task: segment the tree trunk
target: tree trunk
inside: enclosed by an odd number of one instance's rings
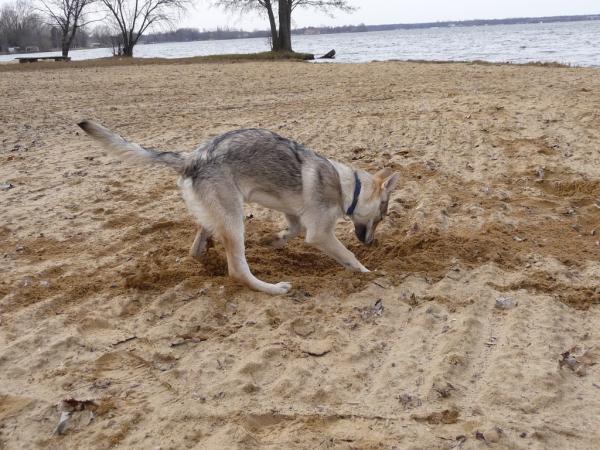
[[[128,57],[133,57],[133,50],[134,44],[130,42],[129,42],[123,45],[123,53],[122,51],[123,56]]]
[[[126,39],[126,43],[127,43],[124,49],[124,56],[129,57],[133,57],[133,48],[137,41],[137,40],[138,39],[134,38],[134,33],[135,19],[132,26],[133,27],[129,30],[128,39]]]
[[[292,52],[291,37],[291,0],[279,0],[279,51],[283,51]]]
[[[278,51],[280,46],[278,32],[276,23],[275,18],[271,4],[267,2],[266,7],[267,11],[270,25],[271,33],[271,43],[272,51]]]
[[[66,36],[63,36],[63,38],[61,42],[62,55],[63,57],[67,57],[68,55],[70,46],[68,41],[66,38]]]
[[[63,34],[61,44],[62,51],[62,55],[63,57],[67,57],[71,46],[75,36],[77,29],[77,25],[75,25],[69,30],[68,28]]]
[[[126,31],[125,30],[122,34],[123,41],[122,56],[129,57],[133,57],[133,48],[135,44],[134,39],[130,38],[130,34]]]

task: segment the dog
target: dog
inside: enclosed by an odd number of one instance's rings
[[[373,244],[375,229],[387,214],[389,197],[399,181],[399,174],[387,168],[372,174],[327,158],[299,143],[263,129],[240,129],[222,134],[190,153],[161,152],[132,143],[94,121],[84,120],[78,124],[85,132],[121,158],[163,165],[175,170],[180,176],[178,183],[188,209],[198,223],[197,233],[190,251],[191,256],[198,258],[206,250],[213,236],[221,241],[226,251],[229,276],[252,289],[274,295],[287,293],[292,287],[290,282],[268,283],[260,280],[252,274],[245,256],[243,203],[256,203],[284,214],[288,224],[287,228],[277,234],[273,243],[274,247],[282,247],[290,240],[304,232],[306,242],[327,254],[347,269],[362,272],[369,272],[337,238],[334,232],[337,221],[346,215],[352,220],[357,238],[367,245]]]

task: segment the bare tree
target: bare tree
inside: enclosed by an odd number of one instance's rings
[[[263,12],[267,14],[269,21],[271,33],[272,51],[292,51],[291,36],[291,17],[294,10],[300,7],[305,7],[318,9],[328,14],[333,10],[339,10],[345,12],[350,12],[355,10],[348,0],[215,0],[214,4],[226,10],[235,11],[243,13],[255,10]],[[277,12],[278,24],[275,19],[275,12]]]
[[[89,38],[92,39],[95,45],[99,45],[105,47],[112,47],[112,54],[115,56],[121,55],[123,46],[122,43],[122,37],[120,33],[115,33],[114,28],[106,24],[101,24],[103,25],[98,25],[93,29]]]
[[[69,51],[78,30],[87,24],[84,19],[85,9],[96,0],[39,0],[43,13],[49,18],[51,26],[56,26],[59,30],[61,34],[61,44],[62,56],[68,56]]]
[[[23,0],[16,0],[10,3],[5,3],[0,9],[0,51],[6,50],[10,47],[19,47],[23,50],[28,46],[32,46],[44,49],[50,47],[51,42],[50,29],[43,23],[30,2]]]
[[[277,6],[277,0],[216,0],[213,4],[229,11],[237,11],[241,14],[253,11],[257,11],[261,13],[266,13],[269,21],[271,34],[271,46],[273,51],[279,51],[279,36],[277,23],[275,17],[275,9]]]
[[[122,56],[133,57],[133,49],[142,35],[152,26],[162,23],[170,23],[175,19],[176,13],[184,10],[187,5],[187,0],[99,0],[106,8],[113,24],[118,31],[122,42]]]

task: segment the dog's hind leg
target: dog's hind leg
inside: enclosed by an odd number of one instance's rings
[[[203,230],[197,234],[192,250],[196,249],[196,243],[200,249],[203,239],[204,230],[222,241],[226,251],[229,275],[252,289],[272,294],[286,294],[291,288],[291,284],[286,282],[270,284],[257,279],[251,272],[246,259],[244,244],[243,199],[240,194],[236,194],[234,186],[222,186],[218,190],[214,185],[207,189],[200,187],[194,188],[192,181],[188,179],[182,182],[182,188],[183,196],[190,211],[203,226]]]
[[[197,231],[194,241],[190,249],[189,255],[194,258],[199,259],[206,251],[206,250],[212,246],[212,235],[206,228],[199,225]]]
[[[299,217],[294,215],[285,214],[286,219],[288,223],[288,227],[277,234],[274,239],[270,244],[273,248],[281,248],[285,246],[289,240],[292,240],[300,234],[302,230],[302,226]]]
[[[240,205],[239,215],[237,216],[237,220],[232,217],[227,218],[227,222],[219,226],[215,230],[222,241],[226,251],[229,275],[238,281],[255,290],[265,292],[271,294],[286,294],[291,288],[291,284],[287,282],[282,282],[275,284],[271,284],[261,281],[252,274],[248,265],[245,255],[243,217],[243,210]]]

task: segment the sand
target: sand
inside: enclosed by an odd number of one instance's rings
[[[594,449],[600,441],[600,96],[600,78],[598,70],[507,65],[388,63],[345,65],[298,63],[177,64],[135,66],[85,65],[68,67],[43,64],[36,68],[5,65],[0,73],[0,323],[0,448],[390,449],[453,448]],[[373,273],[362,275],[347,272],[298,238],[281,251],[264,244],[283,224],[280,214],[249,205],[246,212],[248,261],[257,276],[271,282],[292,281],[291,295],[274,297],[241,288],[227,278],[222,246],[212,248],[203,265],[187,256],[195,231],[170,170],[118,162],[82,134],[74,124],[81,118],[92,118],[147,146],[186,151],[222,132],[240,127],[264,127],[293,138],[333,158],[372,170],[390,165],[403,175],[390,204],[390,217],[379,227],[376,246],[364,248],[353,235],[351,224],[342,221],[337,235]],[[55,434],[61,410],[71,412],[71,419]],[[507,310],[494,307],[504,297],[517,304]]]

